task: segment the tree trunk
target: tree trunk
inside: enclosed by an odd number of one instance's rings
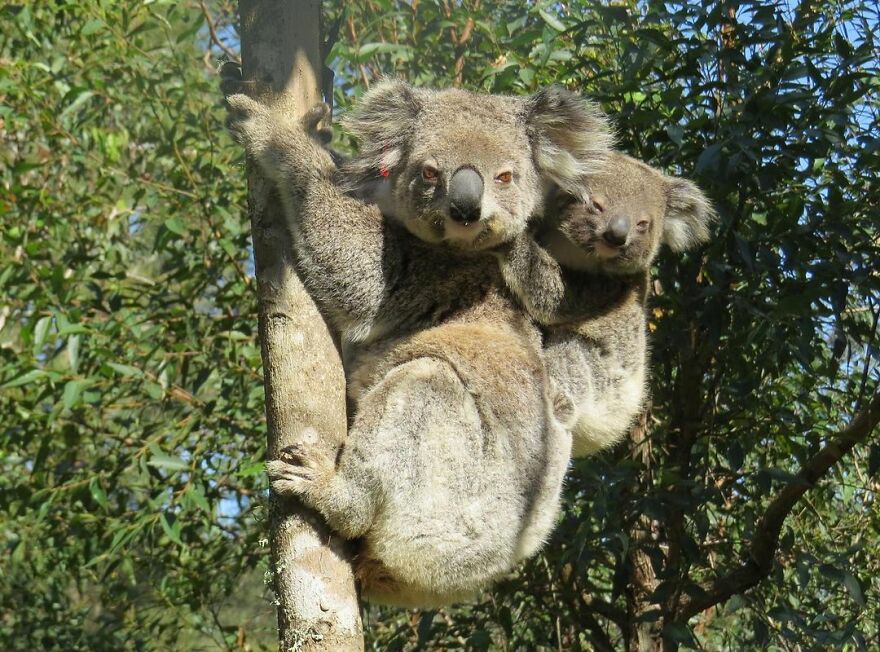
[[[661,652],[665,650],[661,634],[663,622],[659,619],[643,619],[644,615],[660,607],[652,602],[651,597],[658,583],[651,559],[645,549],[656,545],[652,540],[658,525],[645,515],[641,513],[635,520],[629,533],[630,543],[626,566],[628,571],[626,588],[627,606],[627,619],[624,631],[627,652]],[[629,434],[630,456],[642,464],[641,479],[632,489],[636,495],[644,494],[651,486],[655,463],[650,434],[650,402]]]
[[[344,375],[338,351],[328,327],[294,271],[290,236],[287,230],[279,197],[253,164],[248,168],[249,201],[259,301],[259,326],[264,372],[268,429],[268,455],[270,459],[302,436],[319,438],[334,455],[347,433]],[[347,545],[332,533],[318,516],[297,504],[270,495],[270,534],[281,651],[331,650],[335,651],[364,650],[358,599]],[[321,99],[320,1],[243,0],[239,3],[243,78],[267,84],[299,116]]]

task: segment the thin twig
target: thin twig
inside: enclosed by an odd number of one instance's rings
[[[225,53],[230,60],[241,64],[240,56],[222,42],[216,30],[216,26],[204,1],[205,0],[199,0],[199,4],[206,21],[209,30],[211,41]]]

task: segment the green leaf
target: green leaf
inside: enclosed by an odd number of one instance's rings
[[[191,484],[187,490],[186,494],[192,502],[204,512],[209,515],[212,514],[212,510],[201,488]]]
[[[67,409],[71,409],[78,404],[83,391],[89,384],[87,381],[80,379],[75,379],[67,382],[64,388],[62,400],[63,406]]]
[[[674,143],[679,147],[682,147],[684,131],[682,127],[678,125],[674,124],[670,124],[666,126],[665,130],[670,140]]]
[[[183,547],[184,545],[180,537],[180,524],[172,513],[172,516],[165,512],[160,514],[160,523],[166,535],[174,542]]]
[[[47,376],[47,372],[40,369],[33,369],[22,374],[4,383],[0,387],[4,389],[17,387],[25,385],[43,377]]]
[[[149,397],[155,400],[160,400],[164,397],[165,393],[163,388],[160,384],[150,381],[144,382],[144,388],[147,393]]]
[[[150,467],[163,468],[174,471],[188,469],[190,465],[180,458],[169,455],[160,450],[156,444],[150,444],[148,448],[151,452],[151,456],[147,463]]]
[[[104,22],[100,20],[96,19],[92,19],[85,23],[80,33],[84,36],[90,36],[98,31],[103,28]]]
[[[697,642],[693,635],[691,628],[685,624],[675,623],[666,623],[663,628],[663,637],[671,640],[680,645],[692,648],[698,648]]]
[[[424,613],[419,620],[418,631],[418,643],[419,647],[424,647],[428,642],[430,640],[431,626],[435,613],[432,609]]]
[[[708,173],[717,172],[720,166],[720,161],[722,146],[720,143],[716,143],[704,149],[704,150],[697,159],[696,168],[697,173]]]
[[[555,30],[559,32],[562,32],[566,30],[565,25],[555,16],[549,12],[542,8],[543,9],[539,9],[539,14],[546,23]]]
[[[186,231],[186,227],[180,219],[176,217],[166,219],[164,223],[165,228],[174,233],[179,235],[183,235]]]
[[[90,480],[89,487],[90,494],[93,498],[102,508],[107,509],[109,505],[107,497],[98,477],[94,477]]]
[[[106,364],[114,370],[120,374],[124,376],[142,376],[143,372],[139,369],[132,366],[119,363],[107,362]]]
[[[863,608],[866,607],[866,601],[859,581],[851,572],[843,572],[842,580],[844,585],[851,597],[858,606]]]
[[[256,462],[242,466],[236,471],[235,476],[241,478],[245,478],[257,475],[263,473],[265,469],[265,465],[264,462]]]
[[[78,335],[71,335],[67,340],[67,354],[69,366],[74,373],[77,371],[79,359],[79,349],[80,339]]]
[[[40,353],[48,332],[49,326],[51,325],[52,317],[46,316],[39,319],[35,324],[33,338],[33,347],[32,349],[34,357],[37,357]]]

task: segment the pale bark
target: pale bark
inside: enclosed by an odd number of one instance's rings
[[[248,166],[249,212],[251,219],[259,300],[259,329],[264,367],[269,459],[276,457],[281,449],[302,437],[318,437],[333,455],[346,435],[345,382],[339,355],[328,327],[294,271],[291,244],[278,196],[253,164]],[[281,651],[363,650],[363,636],[357,595],[348,549],[315,514],[294,503],[270,496],[270,537],[278,613],[280,647]],[[240,30],[244,79],[267,84],[298,115],[321,100],[320,1],[243,0],[239,3],[241,22]]]

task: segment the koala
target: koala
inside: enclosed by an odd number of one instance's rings
[[[504,279],[529,312],[546,330],[544,349],[548,374],[553,384],[556,416],[573,434],[572,456],[586,456],[614,444],[629,430],[643,405],[647,376],[646,301],[650,267],[662,243],[679,252],[707,241],[715,214],[707,197],[692,182],[665,174],[617,151],[609,156],[605,170],[587,177],[588,201],[562,193],[556,197],[556,207],[534,234],[525,231],[498,253]]]
[[[321,513],[336,532],[361,544],[355,567],[363,595],[374,602],[405,606],[437,606],[468,599],[536,551],[551,531],[558,515],[560,490],[570,454],[571,436],[554,419],[538,328],[507,289],[497,264],[485,251],[522,233],[529,217],[542,211],[547,185],[555,184],[574,194],[581,192],[581,177],[600,168],[612,140],[604,117],[591,104],[561,89],[547,89],[528,97],[487,96],[459,90],[418,90],[400,81],[381,82],[365,95],[346,123],[360,141],[361,152],[336,170],[333,160],[308,130],[325,115],[319,108],[304,124],[239,92],[243,82],[228,73],[222,84],[230,112],[229,131],[280,190],[295,246],[298,270],[306,286],[349,348],[346,363],[349,396],[356,407],[346,442],[334,459],[305,436],[267,465],[272,488],[279,495],[294,495]],[[382,196],[372,205],[356,196],[378,186]]]

